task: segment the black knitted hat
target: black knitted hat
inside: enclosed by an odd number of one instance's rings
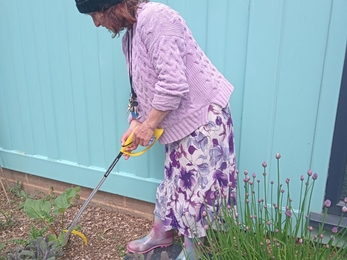
[[[102,11],[110,7],[118,4],[124,0],[74,0],[76,1],[76,5],[80,13],[88,13]]]

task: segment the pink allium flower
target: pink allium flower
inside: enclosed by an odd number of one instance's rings
[[[318,174],[316,173],[314,173],[312,177],[313,180],[316,180],[318,178]]]
[[[307,171],[307,175],[310,176],[312,175],[312,170],[311,169]]]
[[[308,229],[311,233],[313,231],[313,227],[311,226],[309,226]]]
[[[262,164],[262,165],[264,168],[267,167],[267,163],[264,161]]]
[[[289,210],[288,209],[285,213],[288,218],[291,218],[292,216],[292,212]]]
[[[290,180],[288,177],[286,180],[287,185],[288,183],[289,185]]]
[[[303,181],[304,180],[304,176],[302,175],[301,174],[300,180]]]
[[[256,173],[253,173],[252,176],[254,178],[256,178]]]
[[[279,153],[276,154],[276,159],[280,159],[281,158],[281,154]]]
[[[345,213],[347,212],[347,207],[345,206],[342,207],[342,212]]]
[[[347,197],[344,198],[344,203],[346,203],[347,205]]]
[[[272,184],[274,184],[274,181],[269,182]]]
[[[324,203],[324,205],[327,209],[328,208],[331,206],[331,202],[328,198]]]
[[[260,183],[260,180],[258,178],[257,182]]]
[[[303,239],[300,238],[299,241],[300,244],[303,244]]]
[[[333,227],[332,230],[332,231],[335,235],[338,231],[338,228],[337,227]]]
[[[248,175],[248,171],[246,169],[244,172],[244,175]]]
[[[202,214],[203,217],[206,217],[207,214],[206,211],[203,211]]]
[[[281,193],[284,193],[286,191],[283,189],[282,188]]]

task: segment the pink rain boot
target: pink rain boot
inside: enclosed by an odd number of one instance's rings
[[[152,228],[152,229],[148,235],[140,239],[129,242],[127,246],[127,250],[132,253],[144,254],[158,247],[167,247],[173,244],[173,240],[174,236],[173,230],[168,231],[164,231],[164,227],[163,222],[160,218],[156,216],[154,220],[154,224]]]

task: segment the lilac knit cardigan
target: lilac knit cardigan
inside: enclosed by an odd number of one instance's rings
[[[165,130],[159,141],[164,144],[171,143],[185,137],[202,125],[206,124],[209,105],[213,103],[225,107],[234,88],[213,65],[198,45],[182,17],[176,11],[163,4],[151,2],[141,4],[138,10],[137,22],[134,26],[132,35],[132,75],[133,87],[137,95],[139,112],[141,116],[138,120],[144,122],[152,108],[163,111],[170,111],[160,125]],[[128,57],[128,38],[132,31],[128,31],[123,37],[122,46],[128,68],[130,64]]]

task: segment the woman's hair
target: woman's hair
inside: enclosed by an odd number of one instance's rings
[[[131,29],[134,23],[136,23],[136,15],[137,9],[140,3],[143,2],[148,2],[148,0],[124,0],[124,1],[103,11],[105,21],[112,29],[114,33],[112,37],[116,37],[123,29],[128,28],[126,29]]]

